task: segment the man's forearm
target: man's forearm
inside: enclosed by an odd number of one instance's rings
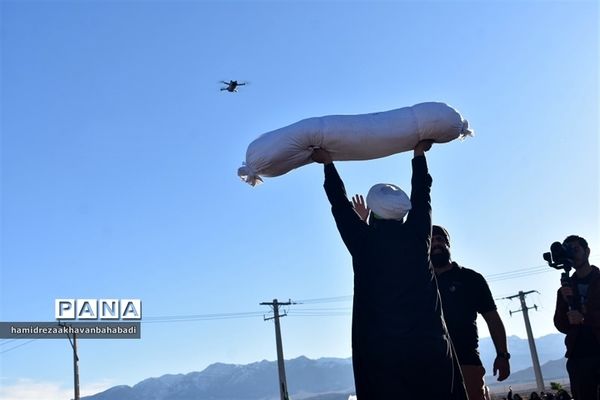
[[[411,196],[411,201],[413,209],[421,209],[425,210],[430,209],[430,192],[432,183],[432,179],[428,172],[428,167],[424,156],[414,157],[412,161]]]
[[[508,352],[507,344],[506,333],[504,326],[500,317],[497,311],[490,311],[483,316],[488,326],[489,331],[493,342],[496,349],[497,353],[504,353]]]
[[[431,179],[428,172],[428,167],[427,162],[425,156],[418,156],[413,158],[412,162],[412,171],[411,184],[413,188],[422,189],[427,188],[431,186]]]
[[[324,165],[324,173],[325,175],[324,188],[331,205],[334,206],[342,204],[348,202],[344,185],[333,163],[329,163]]]
[[[558,293],[557,298],[554,317],[553,321],[555,326],[559,332],[566,334],[570,328],[570,325],[567,317],[568,307],[566,303],[562,298],[560,293]]]

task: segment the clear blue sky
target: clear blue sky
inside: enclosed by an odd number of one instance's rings
[[[428,156],[432,176],[434,220],[451,231],[453,259],[488,276],[495,297],[511,296],[521,290],[539,290],[527,302],[542,307],[530,315],[536,337],[556,332],[551,321],[560,273],[544,266],[541,254],[555,241],[575,232],[589,239],[594,263],[600,265],[598,135],[599,7],[595,1],[277,2],[1,1],[1,320],[53,320],[55,298],[141,298],[145,320],[160,316],[269,312],[261,301],[349,296],[352,292],[351,261],[337,233],[322,187],[322,167],[312,164],[252,188],[236,177],[248,144],[260,134],[311,116],[382,111],[426,101],[445,101],[460,110],[477,133],[473,139],[433,147]],[[116,384],[133,384],[150,376],[197,371],[214,362],[243,363],[275,358],[273,324],[251,313],[241,318],[143,324],[141,341],[80,340],[81,393],[88,394]],[[29,343],[0,341],[0,394],[7,399],[68,399],[72,394],[72,358],[67,340],[37,340]],[[350,300],[316,303],[294,306],[282,323],[285,357],[350,357]],[[378,160],[337,163],[349,193],[364,193],[375,182],[394,182],[408,189],[410,181],[410,153]],[[518,303],[497,301],[509,335],[526,336],[522,317],[507,315]],[[219,91],[219,80],[248,80],[250,84],[234,94]],[[526,273],[496,275],[520,270]]]

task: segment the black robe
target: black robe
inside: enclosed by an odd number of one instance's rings
[[[358,400],[377,400],[401,398],[404,390],[417,394],[418,398],[440,400],[465,398],[459,371],[455,369],[445,329],[435,277],[429,258],[431,239],[431,212],[430,191],[432,179],[428,172],[425,156],[417,156],[412,161],[413,170],[411,200],[412,208],[407,217],[406,222],[371,218],[370,226],[361,220],[348,200],[343,183],[332,163],[325,166],[325,188],[339,232],[353,259],[354,279],[354,294],[352,328],[353,369]]]

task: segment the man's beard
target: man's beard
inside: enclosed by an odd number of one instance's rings
[[[441,251],[434,253],[431,254],[430,258],[434,268],[439,268],[444,267],[450,263],[450,254],[448,250],[446,249],[441,249]]]
[[[571,260],[573,268],[576,270],[578,270],[582,268],[586,265],[586,263],[580,260],[574,261],[576,260]]]

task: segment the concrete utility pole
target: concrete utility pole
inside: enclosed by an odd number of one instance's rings
[[[525,301],[525,295],[538,291],[533,290],[527,292],[519,291],[517,295],[506,297],[506,299],[512,299],[517,297],[520,299],[521,309],[514,311],[509,311],[510,316],[514,313],[521,312],[523,313],[532,360],[534,372],[535,373],[537,388],[538,392],[544,391],[544,383],[540,365],[533,335],[527,310],[533,308],[537,310],[537,305],[528,308]]]
[[[80,400],[79,376],[79,372],[78,363],[79,360],[77,352],[77,340],[76,335],[74,332],[72,341],[68,332],[67,336],[73,350],[73,355],[74,377],[74,400]],[[59,322],[59,326],[66,327],[68,326]]]
[[[274,316],[269,318],[264,317],[265,322],[266,321],[274,318],[275,326],[276,341],[278,365],[279,380],[280,398],[282,400],[289,400],[285,371],[284,362],[282,343],[280,325],[279,319],[287,314],[279,315],[279,306],[287,306],[295,303],[290,301],[283,303],[279,302],[276,298],[271,303],[265,302],[260,303],[260,305],[267,305],[273,307]]]
[[[74,374],[74,400],[80,400],[79,375],[79,373],[78,362],[79,360],[77,352],[77,338],[75,333],[73,333],[73,340],[72,344],[73,352]]]

